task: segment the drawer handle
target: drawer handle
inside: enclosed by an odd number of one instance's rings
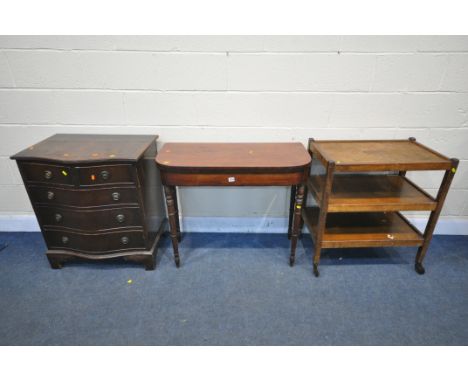
[[[128,237],[127,236],[123,236],[121,239],[121,243],[125,245],[127,245],[129,242],[130,241]]]
[[[57,222],[61,222],[63,218],[63,216],[59,213],[57,213],[53,216],[55,217],[55,221]]]
[[[47,194],[47,198],[48,200],[52,200],[56,197],[55,196],[54,192],[50,191],[48,191]]]
[[[119,192],[116,192],[112,193],[112,199],[115,201],[119,201],[120,199],[120,194]]]
[[[66,236],[62,236],[62,240],[61,238],[63,244],[67,244],[69,242],[69,238]]]
[[[102,172],[101,170],[100,176],[101,174],[101,179],[104,180],[108,180],[110,177],[110,172],[105,170],[103,170]]]
[[[44,173],[44,178],[48,180],[52,179],[53,176],[52,171],[48,170],[45,170]]]
[[[122,223],[125,221],[125,215],[121,214],[118,214],[116,217],[117,222]]]
[[[228,177],[228,179],[227,179],[229,183],[233,183],[237,180],[236,179],[235,177]]]

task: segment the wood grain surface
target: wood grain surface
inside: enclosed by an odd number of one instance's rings
[[[300,143],[167,143],[162,148],[156,159],[157,164],[161,169],[187,171],[215,171],[226,172],[236,170],[240,171],[245,170],[249,172],[261,172],[269,170],[273,172],[287,172],[297,170],[309,165],[311,158],[304,146]]]
[[[449,169],[452,165],[450,159],[420,144],[414,140],[382,140],[378,141],[368,140],[366,141],[312,141],[310,144],[311,151],[315,154],[324,162],[333,161],[336,165],[335,171],[372,171],[395,170],[438,170]]]
[[[120,161],[136,162],[142,156],[145,151],[157,138],[157,136],[139,135],[98,135],[76,134],[56,134],[12,156],[11,159],[22,160],[32,160],[55,161],[61,163],[109,162]]]

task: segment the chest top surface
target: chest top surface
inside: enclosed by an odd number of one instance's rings
[[[136,162],[143,154],[148,147],[157,139],[157,135],[152,136],[146,135],[98,135],[76,134],[56,134],[10,157],[16,160],[41,160],[61,162],[65,163],[80,162],[101,162],[124,161]]]
[[[237,169],[248,170],[257,169],[282,170],[294,168],[302,168],[309,165],[311,160],[310,156],[304,146],[300,143],[167,143],[162,148],[156,159],[158,166],[169,171],[180,169],[210,169],[217,171],[224,169]]]

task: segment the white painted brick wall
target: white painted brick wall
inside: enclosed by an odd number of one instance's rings
[[[327,139],[416,138],[421,142],[461,161],[442,216],[448,219],[468,219],[468,36],[0,36],[0,215],[31,214],[32,210],[16,167],[7,157],[27,146],[56,133],[160,134],[159,145],[171,141],[299,141],[306,144],[308,138]],[[274,187],[268,190],[254,189],[181,189],[182,209],[185,216],[280,217],[287,215],[288,195],[287,189]],[[433,194],[441,181],[440,172],[409,173],[410,177]]]

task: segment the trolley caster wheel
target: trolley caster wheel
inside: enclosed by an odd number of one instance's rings
[[[318,265],[316,264],[314,264],[313,269],[313,275],[314,273],[315,277],[319,277],[320,274],[318,270]]]
[[[295,259],[291,257],[290,256],[289,263],[290,267],[294,267],[293,266],[295,262]]]
[[[421,263],[415,263],[415,271],[420,275],[426,274],[425,273],[425,269]]]
[[[179,268],[180,266],[180,260],[181,259],[177,258],[175,260],[176,267]]]

